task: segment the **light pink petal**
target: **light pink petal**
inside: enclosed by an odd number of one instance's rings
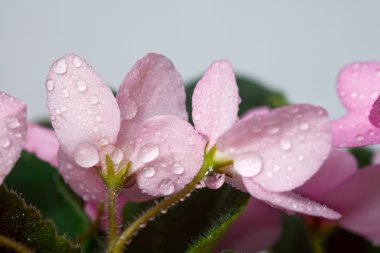
[[[193,128],[187,121],[177,117],[168,115],[166,116],[155,116],[144,122],[140,127],[137,133],[135,151],[132,160],[134,170],[137,171],[136,179],[139,186],[144,192],[150,195],[157,196],[169,195],[181,189],[192,180],[202,166],[205,141]]]
[[[380,128],[380,97],[373,103],[372,108],[370,112],[369,119],[369,120],[374,127]]]
[[[26,133],[27,129],[26,116],[26,105],[20,100],[10,96],[3,92],[0,92],[0,183],[1,185],[5,177],[11,170],[14,165],[18,159],[21,153],[24,143]]]
[[[63,149],[60,149],[58,153],[58,160],[59,166],[58,168],[60,173],[63,177],[67,184],[69,184],[75,193],[82,197],[84,201],[91,201],[95,202],[104,201],[105,195],[105,191],[104,184],[102,181],[95,168],[90,168],[86,169],[79,166],[74,162],[64,153]]]
[[[35,154],[39,158],[44,161],[48,162],[50,164],[54,167],[58,167],[58,156],[59,144],[57,139],[53,130],[45,127],[40,126],[35,124],[29,123],[28,125],[28,129],[25,142],[24,149],[31,153]]]
[[[126,200],[133,202],[144,202],[153,199],[154,197],[150,195],[148,195],[142,192],[142,191],[136,182],[135,184],[130,187],[126,188],[125,188],[121,191],[120,195],[123,195]]]
[[[260,185],[267,190],[274,191],[289,191],[301,185],[313,175],[320,167],[328,156],[331,146],[330,124],[325,110],[319,107],[308,105],[295,105],[272,110],[270,113],[262,115],[254,115],[238,122],[220,138],[217,143],[218,151],[224,153],[226,157],[234,160],[234,170],[244,176],[251,176],[253,181]]]
[[[240,119],[241,120],[248,119],[252,117],[252,115],[264,115],[270,113],[271,109],[269,107],[265,106],[260,106],[262,107],[256,107],[244,113]]]
[[[259,252],[263,250],[270,249],[279,238],[281,234],[282,230],[281,213],[277,210],[258,200],[251,198],[248,203],[246,210],[239,217],[229,228],[219,244],[217,248],[219,252],[223,250],[233,250],[237,252],[248,252],[252,253]]]
[[[349,152],[336,150],[332,150],[329,156],[323,165],[314,176],[303,185],[295,191],[316,201],[321,201],[321,198],[324,193],[327,193],[340,184],[346,180],[352,175],[356,173],[358,167],[356,159]]]
[[[83,59],[75,55],[68,55],[54,62],[51,68],[46,83],[46,87],[48,95],[48,106],[51,119],[57,138],[65,152],[69,157],[73,157],[73,154],[78,145],[84,142],[90,142],[98,148],[109,143],[115,143],[120,125],[120,114],[116,100],[108,86],[105,83]]]
[[[215,61],[208,69],[200,81],[196,85],[192,98],[192,116],[195,127],[199,132],[209,137],[209,145],[210,147],[215,143],[216,139],[232,126],[236,122],[237,118],[238,107],[240,102],[240,98],[238,94],[238,89],[232,67],[228,61],[224,60]]]
[[[289,212],[294,212],[327,218],[328,219],[338,219],[342,216],[335,211],[325,206],[301,196],[301,195],[291,192],[284,192],[280,193],[267,191],[254,182],[251,178],[243,178],[243,182],[246,188],[251,195],[252,196],[269,204],[277,208],[283,209]]]
[[[133,142],[135,133],[143,121],[151,117],[158,115],[173,115],[184,119],[188,118],[185,106],[185,93],[182,79],[172,63],[169,59],[162,55],[151,53],[135,63],[132,69],[126,76],[117,94],[117,101],[119,105],[122,119],[120,133],[118,137],[118,146],[122,147],[126,152],[131,152],[133,148]]]
[[[342,213],[343,216],[339,223],[344,227],[350,230],[360,234],[366,237],[374,243],[378,245],[380,244],[380,221],[379,217],[380,209],[380,193],[379,189],[380,175],[380,166],[370,166],[359,171],[330,192],[326,193],[323,199],[323,202]]]
[[[368,118],[371,109],[374,102],[378,97],[380,93],[380,62],[358,62],[345,66],[340,73],[337,82],[337,90],[342,103],[347,110],[347,114],[343,117],[334,121],[332,126],[333,136],[333,143],[334,147],[348,147],[361,146],[380,142],[380,131],[372,126]]]
[[[380,152],[379,151],[375,152],[375,153],[372,158],[372,164],[380,164]]]

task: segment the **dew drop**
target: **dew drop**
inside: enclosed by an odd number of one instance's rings
[[[280,129],[277,127],[272,127],[268,128],[267,132],[271,134],[275,134],[279,132]]]
[[[128,98],[121,109],[121,115],[122,119],[127,120],[133,119],[136,116],[137,112],[137,106],[136,102],[132,99],[130,99]]]
[[[82,92],[86,91],[87,89],[87,83],[85,81],[81,80],[79,80],[76,84],[77,89]]]
[[[11,144],[9,139],[7,138],[3,138],[1,139],[0,140],[0,147],[5,148],[11,147],[10,146]]]
[[[152,161],[156,158],[158,157],[159,153],[159,148],[156,146],[150,144],[146,144],[143,148],[140,149],[139,154],[139,160],[144,163],[146,163]]]
[[[50,92],[54,90],[54,81],[52,79],[48,79],[46,82],[46,86],[48,91]]]
[[[62,97],[67,98],[71,95],[70,94],[68,90],[66,89],[64,89],[61,91]]]
[[[54,68],[54,72],[57,74],[62,74],[66,73],[67,69],[67,65],[65,60],[63,59],[59,60],[55,65]]]
[[[100,141],[101,144],[104,145],[108,145],[109,143],[109,142],[108,138],[102,138]]]
[[[356,138],[357,141],[363,141],[364,139],[365,138],[361,135],[357,135]]]
[[[90,98],[90,102],[93,106],[94,105],[98,104],[99,100],[98,101],[98,97],[94,96],[91,96]]]
[[[169,195],[173,193],[175,189],[174,190],[174,186],[171,180],[169,179],[165,179],[162,181],[161,182],[159,186],[159,190],[161,193],[161,194],[165,195]]]
[[[150,178],[154,176],[155,174],[155,169],[151,167],[145,167],[142,172],[143,176],[148,177],[146,178]]]
[[[201,119],[201,116],[198,112],[194,117],[194,119],[198,121],[199,120]]]
[[[291,147],[292,146],[290,141],[288,140],[283,139],[282,141],[281,139],[281,148],[284,150],[289,150]]]
[[[225,180],[225,176],[223,174],[213,173],[207,177],[205,181],[206,186],[211,189],[219,189],[223,185]]]
[[[88,142],[81,142],[76,148],[74,152],[74,159],[76,163],[80,166],[85,168],[89,168],[97,164],[100,160],[99,154],[98,151],[94,145]]]
[[[246,154],[234,160],[234,165],[233,165],[236,172],[242,176],[247,177],[252,177],[260,173],[262,169],[263,166],[263,162],[260,156],[251,154]]]
[[[300,127],[301,130],[307,130],[309,128],[309,124],[306,122],[302,122],[299,127]]]
[[[95,115],[95,119],[97,122],[101,122],[102,121],[102,117],[98,115],[96,117]]]
[[[73,66],[77,68],[81,67],[83,62],[82,61],[80,57],[76,56],[74,56],[73,59],[72,64],[73,62]]]
[[[173,164],[173,166],[172,170],[174,174],[179,175],[183,173],[184,171],[184,167],[178,162],[177,162]]]
[[[111,159],[113,162],[113,163],[117,165],[120,164],[124,157],[123,151],[121,149],[117,148],[115,148],[111,155]]]
[[[8,128],[10,129],[14,129],[20,127],[21,124],[20,124],[19,120],[15,117],[9,117],[8,119],[7,117],[6,123]]]

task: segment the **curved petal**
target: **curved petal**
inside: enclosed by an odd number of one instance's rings
[[[371,108],[369,116],[369,121],[370,121],[372,125],[378,128],[380,128],[380,95],[373,104],[372,106],[372,110]]]
[[[282,228],[281,213],[277,210],[258,200],[251,198],[248,203],[246,210],[239,217],[229,228],[217,247],[218,251],[229,250],[233,250],[237,252],[248,252],[252,253],[259,252],[263,250],[270,249],[279,238],[282,232]]]
[[[53,126],[58,140],[65,152],[69,157],[73,157],[74,151],[80,143],[89,142],[99,148],[104,145],[110,143],[115,143],[120,126],[120,114],[116,100],[109,88],[83,59],[75,55],[68,55],[54,62],[51,68],[46,83],[46,87],[48,95],[48,107]]]
[[[158,115],[173,115],[187,120],[187,114],[185,106],[185,94],[183,82],[181,77],[170,60],[162,55],[151,53],[135,63],[132,69],[126,76],[117,94],[117,101],[119,105],[122,119],[120,133],[118,137],[118,146],[122,148],[129,153],[133,148],[134,135],[142,122],[151,117]]]
[[[272,110],[270,113],[261,115],[254,115],[238,122],[222,136],[218,139],[217,144],[218,150],[232,159],[238,159],[239,163],[234,163],[234,167],[235,171],[245,172],[241,176],[252,176],[252,180],[267,190],[274,191],[289,191],[301,185],[313,175],[320,167],[328,155],[331,147],[331,141],[330,124],[325,110],[319,107],[308,105],[295,105]],[[248,174],[247,170],[255,170]]]
[[[35,124],[29,123],[28,125],[28,129],[25,141],[24,149],[31,153],[35,154],[39,158],[44,161],[48,162],[50,164],[54,167],[58,167],[58,156],[59,144],[57,139],[53,130],[45,127],[40,126]]]
[[[1,185],[5,177],[11,170],[18,159],[21,153],[24,143],[26,133],[27,129],[26,116],[26,105],[20,100],[8,95],[4,92],[0,92],[0,183]]]
[[[254,115],[264,115],[270,113],[271,109],[270,107],[264,106],[259,106],[261,107],[256,107],[244,113],[240,119],[241,120],[248,119],[252,117]]]
[[[236,122],[237,118],[238,107],[240,102],[240,98],[238,93],[238,89],[232,67],[228,61],[224,60],[215,61],[208,69],[200,81],[196,85],[192,98],[192,117],[196,130],[209,137],[209,145],[210,147],[215,143],[216,139],[232,126]]]
[[[333,143],[334,147],[348,147],[361,146],[380,142],[380,131],[372,126],[368,118],[371,109],[374,102],[378,97],[380,93],[380,62],[358,62],[347,65],[340,72],[337,82],[337,91],[342,103],[347,110],[347,114],[341,118],[334,121],[332,125],[333,139]]]
[[[332,150],[329,156],[325,162],[315,175],[302,186],[295,191],[316,201],[321,201],[322,195],[329,192],[335,187],[339,185],[346,180],[351,176],[357,172],[358,165],[356,160],[353,155],[348,152],[344,151],[336,150]]]
[[[63,177],[66,183],[70,185],[74,192],[83,198],[84,201],[91,201],[98,202],[104,200],[105,196],[105,191],[104,184],[102,181],[95,168],[91,168],[87,169],[79,166],[68,157],[64,152],[61,147],[58,152],[58,160],[59,166],[58,168],[60,173]]]
[[[374,243],[378,245],[380,244],[380,221],[379,217],[380,209],[380,193],[379,189],[380,173],[380,166],[371,166],[360,170],[337,187],[325,194],[322,201],[342,213],[343,216],[339,223],[344,227],[350,230],[360,234],[368,238]]]
[[[136,180],[140,188],[146,193],[150,195],[157,196],[169,195],[181,189],[192,180],[202,166],[205,141],[193,128],[187,121],[174,116],[166,115],[168,116],[155,116],[144,122],[140,127],[136,136],[136,148],[132,158],[133,167],[135,171],[137,170]]]
[[[380,164],[380,152],[379,151],[375,152],[375,153],[372,158],[372,164]]]
[[[243,178],[243,182],[246,188],[251,195],[252,196],[269,204],[277,208],[283,209],[289,212],[296,212],[310,215],[315,216],[323,217],[329,219],[338,219],[342,216],[335,211],[325,206],[301,196],[301,195],[291,192],[284,192],[280,193],[267,191],[258,185],[250,178]]]

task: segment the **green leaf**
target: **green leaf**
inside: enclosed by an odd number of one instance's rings
[[[56,252],[54,253],[67,252],[80,252],[80,247],[74,245],[61,236],[58,236],[57,232],[53,224],[49,221],[43,220],[39,212],[33,207],[29,206],[14,192],[9,191],[4,185],[0,187],[0,213],[0,234],[12,239],[37,252],[45,253]],[[0,246],[1,252],[7,250]]]
[[[355,157],[358,162],[359,168],[365,167],[366,166],[372,164],[372,159],[374,152],[369,148],[365,148],[361,147],[363,148],[352,148],[349,150]]]
[[[26,152],[23,152],[19,160],[11,172],[7,177],[5,181],[8,186],[20,193],[25,200],[38,208],[41,212],[43,217],[53,220],[57,227],[59,233],[65,233],[71,239],[73,239],[85,231],[90,224],[89,220],[84,212],[80,201],[64,182],[59,175],[57,170],[46,163],[40,160],[33,155]]]
[[[131,244],[127,246],[127,252],[153,252],[157,253],[170,252],[211,252],[227,228],[238,215],[245,207],[248,201],[249,195],[236,190],[226,184],[220,190],[214,190],[204,189],[193,192],[191,196],[184,201],[179,203],[170,209],[163,215],[158,216],[155,220],[150,222],[147,227],[141,230],[137,236],[133,239]],[[125,206],[124,211],[124,219],[129,222],[148,207],[154,204],[154,202],[141,203],[143,204],[130,203]],[[197,251],[201,246],[203,251]]]
[[[239,95],[241,99],[241,102],[239,106],[239,116],[240,116],[252,108],[260,106],[279,107],[287,104],[287,100],[282,93],[272,90],[266,87],[266,85],[259,82],[253,79],[248,78],[240,76],[237,76],[236,79],[239,89]],[[189,119],[192,123],[191,113],[192,109],[192,102],[191,97],[197,81],[194,81],[186,85],[186,93],[187,97],[186,104],[187,110],[189,113]]]

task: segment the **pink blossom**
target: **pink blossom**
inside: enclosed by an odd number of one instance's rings
[[[136,63],[132,69],[126,76],[115,98],[106,84],[81,57],[74,55],[68,55],[53,63],[46,82],[49,112],[60,147],[58,154],[59,169],[65,180],[74,190],[86,200],[96,202],[104,198],[103,184],[97,172],[103,165],[106,154],[110,156],[116,168],[132,161],[131,171],[135,176],[127,184],[134,185],[128,190],[122,190],[129,200],[140,200],[149,198],[140,191],[155,196],[169,195],[179,190],[192,179],[202,165],[205,141],[192,127],[186,120],[187,116],[185,108],[185,95],[182,79],[170,61],[166,57],[155,54],[149,54]],[[136,191],[137,187],[142,190]]]
[[[23,146],[26,133],[27,124],[26,123],[26,105],[20,100],[8,95],[4,92],[0,92],[0,185],[4,180],[4,179],[9,173],[18,159],[21,153]]]
[[[330,122],[324,109],[306,104],[283,107],[259,115],[254,113],[249,114],[239,121],[237,115],[240,100],[237,86],[231,65],[226,61],[216,61],[210,67],[195,88],[192,100],[193,108],[192,114],[195,128],[208,139],[208,149],[216,143],[217,149],[216,160],[232,160],[234,164],[225,171],[232,178],[228,178],[227,182],[244,191],[248,191],[252,196],[277,207],[292,211],[335,219],[340,217],[339,213],[290,191],[300,186],[316,173],[328,155],[331,148]]]
[[[380,221],[378,217],[380,210],[380,194],[378,186],[380,178],[380,165],[371,165],[358,171],[356,159],[348,152],[334,150],[320,170],[308,181],[296,191],[312,199],[328,205],[341,213],[342,217],[337,221],[342,227],[359,234],[370,240],[376,245],[380,245]]]
[[[338,94],[343,105],[347,109],[347,114],[340,118],[332,122],[333,144],[334,147],[350,147],[361,146],[380,143],[379,114],[379,102],[374,103],[380,94],[380,62],[357,62],[345,66],[340,72],[337,81],[337,88]]]

